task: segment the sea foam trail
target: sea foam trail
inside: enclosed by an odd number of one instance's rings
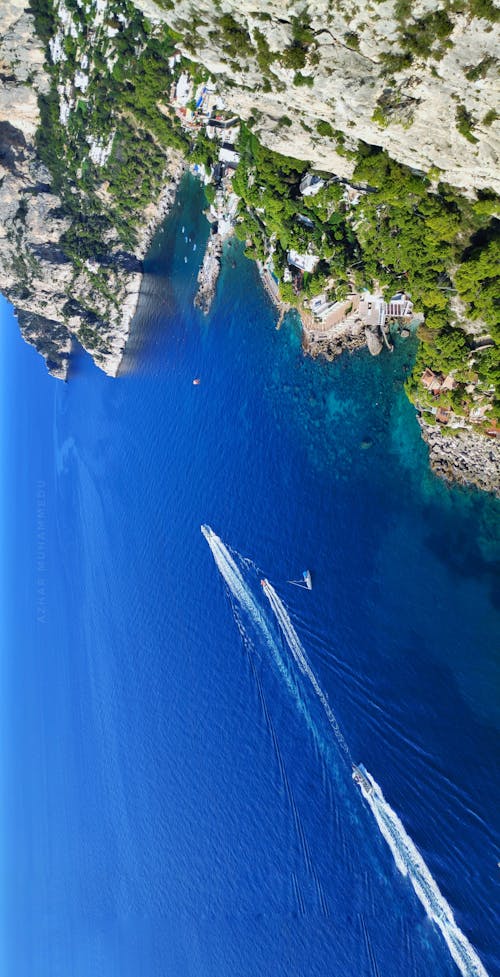
[[[428,916],[439,927],[454,961],[464,977],[488,977],[487,973],[475,951],[456,923],[451,908],[445,899],[426,864],[398,817],[384,798],[381,790],[371,776],[363,770],[373,787],[373,793],[363,791],[363,795],[369,804],[378,826],[392,853],[398,869],[410,879],[414,889]],[[264,579],[262,586],[294,658],[302,673],[307,676],[322,705],[338,742],[350,760],[350,752],[331,707],[310,666],[301,643],[283,603],[270,583]]]
[[[325,694],[321,688],[307,659],[301,643],[283,603],[269,581],[263,580],[262,585],[263,589],[294,658],[301,671],[309,680],[322,706],[339,745],[352,764],[352,759],[349,749]]]
[[[392,852],[396,864],[401,873],[409,878],[416,893],[428,916],[439,928],[455,963],[464,977],[488,977],[486,970],[467,938],[457,925],[451,908],[441,892],[422,856],[407,833],[401,821],[385,799],[379,786],[370,774],[361,766],[361,770],[373,788],[372,792],[362,791],[364,796],[374,816],[380,831]]]
[[[396,865],[401,873],[408,877],[427,915],[439,928],[454,961],[463,977],[488,977],[487,972],[474,949],[456,923],[450,906],[444,897],[420,853],[406,831],[400,819],[386,801],[380,788],[371,775],[360,765],[363,775],[372,787],[372,791],[362,790],[363,795],[371,810],[380,831],[391,851]],[[285,672],[277,654],[276,644],[265,617],[253,596],[231,554],[220,539],[209,526],[203,525],[201,530],[209,545],[216,564],[234,597],[265,636],[290,686],[290,677]],[[303,648],[285,607],[270,583],[264,579],[263,588],[293,656],[302,673],[307,676],[324,709],[326,716],[338,742],[349,759],[351,755],[333,712],[308,662]]]
[[[262,631],[268,642],[273,646],[274,642],[264,613],[254,599],[252,594],[244,580],[243,576],[232,555],[222,541],[208,525],[201,525],[201,531],[209,546],[217,566],[231,592],[238,602],[249,615],[252,620]]]
[[[294,670],[290,669],[288,660],[285,660],[281,653],[280,644],[276,639],[269,626],[267,617],[256,601],[250,588],[247,584],[232,554],[221,540],[208,525],[201,525],[201,531],[208,543],[218,569],[223,577],[235,602],[233,606],[233,613],[243,641],[250,646],[251,642],[239,612],[239,607],[247,614],[254,626],[258,628],[266,641],[281,675],[315,739],[321,744],[321,738],[318,730],[301,698],[297,686]],[[239,554],[237,559],[244,560]]]

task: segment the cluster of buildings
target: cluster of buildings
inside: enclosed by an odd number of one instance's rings
[[[454,428],[465,428],[468,423],[481,424],[489,420],[487,412],[491,410],[492,404],[490,400],[481,399],[476,396],[476,403],[468,410],[468,417],[456,413],[450,408],[440,404],[421,407],[423,411],[434,415],[438,423]],[[422,386],[435,398],[439,398],[441,394],[449,392],[457,388],[458,384],[452,373],[445,375],[441,373],[436,373],[427,367],[420,378]],[[489,428],[486,433],[492,436],[498,436],[500,432],[497,428],[495,418],[489,422]],[[475,386],[472,382],[466,388],[466,393],[474,394]],[[462,406],[467,409],[467,399]]]
[[[435,396],[438,396],[442,393],[453,390],[456,386],[456,382],[451,373],[445,376],[442,374],[435,374],[430,368],[426,368],[421,378],[422,386],[430,393]]]
[[[235,168],[239,161],[239,154],[234,147],[239,133],[239,120],[235,117],[228,119],[224,117],[225,103],[216,90],[215,84],[211,78],[195,87],[192,78],[188,72],[182,72],[172,86],[171,101],[175,112],[184,128],[198,131],[204,128],[208,139],[220,142],[219,161],[225,165]],[[179,55],[174,55],[170,60],[174,66]]]
[[[171,102],[180,121],[185,127],[198,130],[208,123],[212,116],[218,111],[224,109],[224,102],[217,93],[215,83],[210,79],[201,83],[196,88],[191,75],[184,70],[173,84],[171,92]],[[169,64],[173,69],[180,59],[180,54],[174,54],[169,60]]]
[[[317,328],[326,331],[333,325],[340,323],[339,313],[354,316],[361,321],[362,325],[372,329],[376,328],[383,332],[388,319],[399,319],[409,322],[413,317],[413,304],[406,293],[396,293],[388,303],[380,296],[376,296],[365,290],[361,293],[352,293],[344,302],[331,301],[326,293],[322,293],[310,300],[309,305],[310,312],[317,324]]]
[[[206,136],[212,141],[219,144],[217,160],[209,173],[203,165],[195,165],[192,169],[207,183],[213,183],[216,189],[214,201],[210,206],[209,213],[214,232],[224,238],[230,234],[234,226],[239,199],[232,189],[232,175],[238,164],[240,157],[236,147],[240,126],[237,117],[228,118],[224,116],[225,103],[217,93],[214,82],[210,79],[195,86],[191,77],[187,72],[182,72],[174,84],[172,94],[172,103],[177,116],[186,129],[196,131],[205,130]],[[178,56],[174,54],[172,61],[173,68]]]

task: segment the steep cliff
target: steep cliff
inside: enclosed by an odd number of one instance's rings
[[[213,0],[158,0],[136,0],[136,5],[152,18],[165,19],[179,33],[181,47],[193,58],[202,62],[217,78],[229,108],[246,120],[253,118],[255,132],[266,145],[284,154],[311,161],[315,167],[343,176],[351,176],[354,166],[345,155],[344,145],[359,140],[386,149],[393,158],[410,167],[440,174],[441,179],[468,192],[487,187],[500,192],[500,127],[498,115],[498,9],[488,0],[437,3],[433,0],[374,0],[364,3],[321,0],[308,4],[300,0],[235,0],[221,4]]]
[[[54,103],[54,86],[58,78],[48,73],[43,45],[35,30],[35,18],[21,0],[14,0],[0,7],[0,68],[2,83],[0,91],[0,290],[13,302],[23,336],[45,357],[49,370],[56,376],[66,378],[73,335],[90,352],[99,366],[113,376],[117,372],[138,298],[141,279],[141,261],[151,234],[183,164],[175,151],[164,152],[155,190],[135,216],[139,231],[132,238],[108,215],[113,201],[102,181],[95,180],[92,190],[42,162],[41,138],[50,118],[40,118]],[[93,221],[96,228],[91,247],[85,248],[81,215],[87,216],[86,227]],[[67,140],[62,147],[51,147],[63,166]],[[89,153],[91,147],[84,141],[85,131],[75,132]]]

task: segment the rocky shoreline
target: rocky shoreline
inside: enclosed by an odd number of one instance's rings
[[[457,483],[469,488],[475,488],[491,493],[500,499],[500,446],[498,439],[481,434],[472,429],[460,430],[455,434],[448,433],[439,426],[428,424],[421,415],[417,415],[422,436],[429,449],[429,465],[436,475],[451,483]],[[302,342],[304,353],[314,358],[323,357],[330,362],[345,352],[350,352],[367,347],[372,355],[378,355],[385,344],[390,349],[388,337],[379,330],[375,332],[368,330],[359,322],[353,325],[343,322],[324,333],[316,329],[313,317],[306,310],[300,310],[303,329]],[[261,271],[261,281],[276,306],[283,315],[285,305],[263,276]]]
[[[166,217],[174,204],[179,183],[186,169],[185,161],[180,154],[174,154],[165,172],[165,177],[170,179],[166,183],[156,203],[149,205],[144,214],[146,222],[135,252],[136,256],[141,262],[146,255],[157,228]],[[120,327],[117,331],[118,346],[113,353],[107,355],[105,364],[100,364],[105,373],[111,376],[116,376],[121,364],[130,332],[131,325],[137,309],[143,278],[143,269],[129,275],[125,288],[125,298],[122,305],[122,315]]]
[[[303,321],[303,351],[313,358],[323,357],[330,363],[345,351],[352,352],[368,345],[362,326],[355,331],[348,331],[341,329],[334,335],[330,334],[322,334],[309,328]]]
[[[37,146],[37,135],[41,119],[38,95],[47,96],[50,86],[43,45],[35,32],[33,16],[20,0],[13,0],[0,10],[0,65],[4,66],[4,97],[0,97],[0,290],[12,304],[23,338],[44,357],[48,370],[54,377],[65,380],[68,375],[75,338],[86,349],[100,368],[110,376],[117,375],[137,307],[143,274],[142,263],[156,229],[171,208],[186,163],[177,150],[166,151],[161,193],[141,211],[137,246],[125,248],[117,233],[107,233],[93,256],[82,260],[73,239],[69,252],[65,237],[71,229],[72,217],[55,188],[51,173],[40,161]],[[104,181],[97,191],[105,210],[110,204],[108,189]]]
[[[159,225],[169,213],[175,201],[179,184],[188,167],[184,157],[178,152],[170,150],[171,159],[165,170],[165,178],[169,178],[165,184],[157,201],[149,205],[144,214],[147,223],[142,231],[136,253],[138,257],[144,258],[148,250],[155,233]]]
[[[493,494],[500,499],[500,445],[497,438],[480,434],[470,429],[458,431],[455,435],[448,434],[439,427],[428,425],[422,417],[418,417],[422,435],[429,449],[429,462],[434,473],[447,481],[461,484],[469,488],[474,487]]]
[[[193,301],[194,306],[199,308],[205,315],[209,312],[214,296],[218,278],[220,273],[223,244],[223,239],[220,234],[216,233],[211,235],[208,241],[202,265],[197,277],[198,285],[198,289]]]

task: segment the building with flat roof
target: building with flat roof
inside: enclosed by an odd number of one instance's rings
[[[287,255],[288,263],[303,271],[305,271],[310,273],[314,271],[320,259],[318,255],[306,253],[307,254],[301,254],[291,248]]]
[[[308,172],[302,179],[299,186],[300,193],[304,196],[312,196],[318,193],[320,189],[324,186],[324,180],[318,176]]]
[[[365,292],[361,296],[358,308],[358,315],[366,326],[379,327],[384,328],[387,311],[387,305],[382,297],[376,297],[369,293]]]
[[[231,166],[236,167],[239,162],[240,158],[239,154],[234,148],[234,147],[227,143],[224,143],[221,147],[219,153],[219,160]]]

